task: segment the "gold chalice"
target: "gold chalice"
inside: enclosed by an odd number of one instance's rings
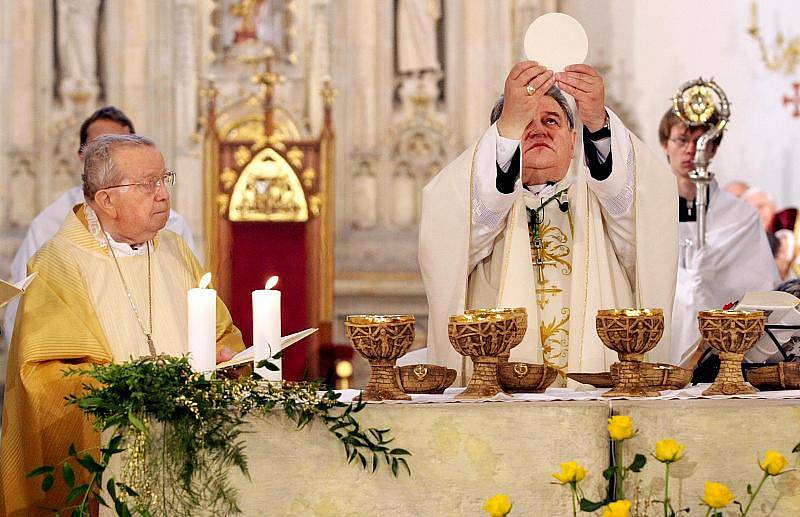
[[[719,352],[720,368],[714,383],[704,391],[702,395],[729,395],[755,393],[756,389],[745,384],[741,369],[741,364],[745,354],[757,341],[764,332],[765,320],[765,315],[763,311],[734,311],[711,310],[698,312],[698,317],[700,334],[705,342]]]
[[[371,372],[369,381],[363,392],[363,400],[410,400],[410,397],[398,385],[394,367],[397,359],[406,353],[413,343],[415,332],[415,319],[413,315],[349,315],[345,321],[345,333],[354,348],[369,361]]]
[[[465,390],[455,397],[461,399],[475,399],[491,397],[503,391],[499,383],[498,374],[498,363],[502,354],[507,358],[510,350],[521,342],[527,325],[527,315],[524,309],[488,309],[486,310],[471,310],[462,315],[450,316],[448,327],[449,338],[455,350],[462,355],[472,358],[474,367],[472,376]]]
[[[598,311],[596,318],[597,333],[605,346],[617,352],[620,360],[617,381],[612,389],[602,395],[606,397],[620,396],[637,397],[658,396],[659,392],[648,386],[641,374],[641,365],[645,353],[654,348],[662,337],[664,330],[663,310],[659,309],[608,309]]]

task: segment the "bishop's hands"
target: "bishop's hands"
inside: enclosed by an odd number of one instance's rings
[[[498,133],[503,137],[515,140],[521,140],[523,133],[536,114],[536,109],[540,100],[551,86],[555,83],[555,75],[552,71],[534,61],[522,61],[514,66],[509,73],[505,81],[503,110],[497,122]]]
[[[555,84],[566,93],[570,94],[575,100],[579,117],[590,132],[595,132],[601,129],[605,124],[606,118],[604,84],[603,79],[595,69],[585,64],[568,65],[563,72],[555,73]]]

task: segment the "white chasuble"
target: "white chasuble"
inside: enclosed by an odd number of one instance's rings
[[[663,309],[667,326],[664,337],[647,358],[658,363],[669,357],[669,325],[675,286],[677,251],[677,192],[674,177],[634,135],[630,134],[619,119],[609,110],[614,171],[623,166],[631,171],[632,179],[615,172],[601,183],[589,178],[581,148],[568,176],[569,213],[559,213],[558,203],[549,204],[543,218],[543,231],[550,231],[555,245],[546,250],[565,252],[560,263],[543,267],[547,287],[537,293],[537,271],[533,264],[527,214],[522,187],[514,190],[512,208],[503,216],[502,231],[494,238],[488,257],[472,257],[473,178],[477,175],[478,161],[494,170],[496,157],[493,150],[486,155],[480,140],[442,170],[424,189],[420,230],[420,264],[429,304],[428,339],[428,361],[456,369],[462,376],[462,358],[450,345],[447,332],[448,316],[463,312],[466,308],[525,307],[528,314],[528,331],[520,345],[511,350],[511,360],[541,363],[545,360],[569,372],[608,371],[617,354],[605,348],[596,333],[595,316],[600,309],[638,306]],[[615,204],[614,194],[606,199],[604,192],[619,193],[626,182],[631,185],[630,232],[619,232],[609,214]]]

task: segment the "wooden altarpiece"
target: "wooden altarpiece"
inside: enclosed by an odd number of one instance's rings
[[[204,165],[205,171],[207,255],[217,290],[227,305],[248,346],[252,343],[252,320],[251,291],[263,288],[266,279],[274,275],[280,276],[278,287],[282,292],[282,334],[286,335],[310,327],[319,327],[318,333],[287,350],[283,358],[283,377],[289,381],[320,376],[320,347],[330,344],[333,309],[333,252],[334,236],[333,189],[334,137],[331,109],[334,92],[327,81],[321,92],[324,109],[323,125],[318,139],[303,138],[299,127],[289,112],[274,105],[274,88],[281,78],[271,71],[271,59],[267,59],[265,72],[253,78],[261,84],[261,105],[251,97],[218,110],[215,88],[208,88]]]

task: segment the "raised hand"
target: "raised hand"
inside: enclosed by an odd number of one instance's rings
[[[504,137],[517,140],[521,139],[525,129],[532,120],[539,102],[542,97],[555,82],[554,73],[546,68],[533,61],[523,61],[513,67],[506,78],[504,90],[504,103],[502,113],[497,122],[497,128],[500,135]]]
[[[583,64],[566,66],[565,71],[554,74],[557,86],[575,99],[578,113],[583,123],[589,131],[594,132],[599,130],[604,126],[606,117],[604,86],[603,79],[591,66]]]

